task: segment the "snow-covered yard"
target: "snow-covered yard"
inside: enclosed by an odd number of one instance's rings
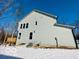
[[[79,59],[79,49],[73,50],[75,49],[70,50],[66,49],[45,49],[35,48],[37,49],[33,48],[27,48],[23,46],[9,47],[10,46],[4,47],[6,46],[0,46],[0,55],[4,55],[18,57],[24,59]],[[0,57],[0,59],[1,59],[1,58]]]

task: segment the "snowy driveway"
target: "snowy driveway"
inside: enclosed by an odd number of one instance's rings
[[[0,46],[0,55],[5,55],[9,56],[18,57],[24,59],[79,59],[79,49],[75,50],[71,50],[61,49],[39,49],[35,48],[37,49],[33,48],[27,48],[23,46],[12,47],[8,47]],[[0,57],[0,59],[1,59],[1,58]]]

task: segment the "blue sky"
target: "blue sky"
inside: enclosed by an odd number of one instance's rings
[[[24,17],[30,12],[34,9],[36,9],[49,13],[53,15],[53,14],[59,17],[57,19],[58,23],[63,24],[71,25],[75,25],[77,20],[79,20],[79,0],[14,0],[14,2],[16,7],[15,9],[13,6],[9,6],[11,7],[5,12],[4,12],[2,16],[0,16],[0,27],[7,27],[8,25],[7,24],[11,25],[10,26],[10,27],[14,25],[16,20],[16,19],[20,20],[24,19],[22,18]],[[18,16],[14,15],[10,15],[16,12],[15,11],[17,7],[18,9],[20,6],[20,15]],[[3,7],[0,7],[0,11],[1,9]],[[1,6],[1,2],[0,4]]]
[[[53,14],[57,16],[58,16],[58,20],[57,18],[58,23],[69,24],[70,25],[74,25],[75,21],[78,20],[79,16],[78,12],[79,14],[79,5],[78,7],[79,3],[79,0],[27,0],[25,1],[27,2],[23,1],[24,2],[23,6],[27,8],[24,8],[25,13],[24,11],[25,14],[29,13],[32,9],[36,9],[41,10],[48,13]],[[27,10],[27,11],[26,12],[26,10]]]

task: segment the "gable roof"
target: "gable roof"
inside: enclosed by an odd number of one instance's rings
[[[57,16],[53,15],[50,14],[36,9],[35,9],[32,11],[26,16],[24,18],[26,17],[33,12],[36,12],[42,14],[46,16],[48,16],[52,18],[57,19]],[[54,26],[62,27],[66,28],[73,29],[76,27],[74,26],[67,25],[59,24],[54,24]],[[21,21],[22,21],[22,20],[21,19]]]
[[[49,14],[50,13],[43,12],[35,9],[32,11],[36,11],[34,12],[40,13],[47,16],[51,17],[55,19],[57,19],[57,16]],[[74,26],[67,25],[59,24],[54,24],[54,26],[62,27],[70,29],[74,29],[76,27]]]
[[[44,15],[47,16],[51,17],[52,18],[57,19],[57,16],[51,14],[38,10],[34,9],[33,11]]]
[[[70,29],[75,29],[75,26],[66,25],[60,24],[54,24],[54,26],[62,27]]]
[[[52,18],[57,19],[57,16],[44,12],[36,9],[32,10],[31,12],[28,12],[30,13],[26,15],[23,19],[24,19],[33,12],[34,12],[47,16]],[[24,20],[20,20],[19,22],[20,22]]]

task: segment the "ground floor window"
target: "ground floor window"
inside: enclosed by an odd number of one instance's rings
[[[79,40],[75,40],[77,41],[77,44],[79,44]]]
[[[34,33],[30,32],[29,39],[32,40],[33,34]]]
[[[18,38],[19,40],[21,37],[21,33],[19,33]]]

